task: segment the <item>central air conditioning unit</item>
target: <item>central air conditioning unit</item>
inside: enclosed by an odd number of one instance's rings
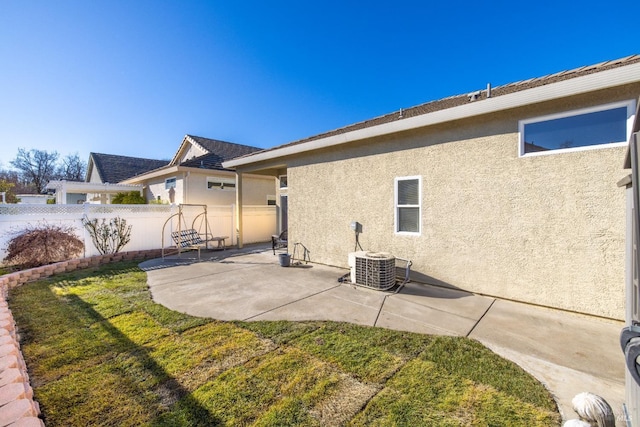
[[[393,287],[396,282],[396,278],[395,257],[389,253],[360,251],[354,252],[348,254],[348,264],[351,270],[351,282],[363,286],[378,290],[387,290]]]

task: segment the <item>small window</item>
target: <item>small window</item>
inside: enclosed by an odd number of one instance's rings
[[[421,177],[404,177],[395,179],[395,232],[405,234],[420,234],[421,206]]]
[[[276,196],[274,195],[267,195],[267,205],[270,206],[276,206]]]
[[[174,176],[173,178],[169,178],[165,179],[165,189],[169,189],[177,187],[176,186],[176,179]]]
[[[284,189],[288,188],[288,186],[287,175],[282,175],[279,177],[280,183],[280,189]]]
[[[581,150],[613,144],[626,144],[628,137],[628,124],[634,112],[633,102],[629,101],[569,112],[520,121],[519,125],[520,137],[520,155],[537,154],[552,152]]]
[[[236,186],[235,179],[216,177],[207,177],[207,189],[230,190],[235,190]]]

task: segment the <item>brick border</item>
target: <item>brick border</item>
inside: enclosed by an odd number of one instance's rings
[[[21,285],[54,275],[125,260],[141,260],[162,257],[162,249],[150,250],[124,252],[115,254],[101,255],[65,261],[11,273],[0,276],[0,426],[44,427],[38,402],[33,399],[33,391],[30,385],[27,367],[20,349],[20,338],[10,309],[7,302],[8,294],[10,290]]]

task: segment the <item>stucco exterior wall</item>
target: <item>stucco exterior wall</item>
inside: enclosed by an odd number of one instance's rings
[[[179,203],[182,198],[183,178],[183,173],[175,173],[168,175],[150,179],[144,182],[145,187],[145,196],[148,201],[155,200],[157,203],[158,199],[158,195],[160,197],[159,201],[163,203]],[[176,186],[173,192],[165,188],[165,179],[176,177]]]
[[[235,173],[230,172],[224,173],[208,171],[210,173],[195,174],[191,172],[187,186],[187,203],[197,203],[213,205],[227,205],[236,204],[236,194],[235,189],[207,189],[207,177],[223,177],[227,179],[235,180]],[[272,177],[265,177],[249,176],[245,175],[243,178],[243,204],[248,205],[267,205],[267,195],[275,195],[275,179]]]
[[[93,167],[88,182],[93,183],[101,183],[102,181],[97,170],[97,168]]]
[[[91,169],[91,173],[87,182],[94,183],[101,183],[102,181],[97,170],[98,169],[94,167]],[[106,196],[103,197],[103,195],[92,193],[88,193],[85,200],[88,201],[99,201],[104,200],[102,201],[106,203]]]
[[[347,253],[355,250],[355,236],[349,225],[354,220],[364,225],[359,241],[365,250],[388,251],[399,257],[411,259],[416,280],[459,288],[473,292],[624,320],[625,206],[624,192],[615,185],[623,175],[624,146],[526,157],[518,157],[518,120],[605,103],[638,98],[640,86],[634,85],[427,128],[306,154],[288,160],[289,240],[303,242],[313,255],[313,261],[347,267]],[[422,180],[421,236],[402,236],[394,233],[394,177],[420,176]]]
[[[197,157],[207,154],[207,152],[199,148],[192,144],[189,144],[188,149],[182,153],[177,163],[179,163],[178,164],[191,159]]]
[[[221,176],[235,181],[235,173],[229,172],[222,173],[210,170],[206,170],[201,173],[187,172],[180,172],[156,178],[150,179],[145,182],[146,190],[146,196],[148,200],[157,200],[157,196],[161,196],[161,202],[169,203],[206,204],[212,206],[225,206],[236,204],[236,198],[235,189],[207,189],[207,177]],[[243,204],[248,205],[267,205],[267,195],[275,195],[275,177],[243,176]],[[176,177],[176,186],[173,200],[170,200],[170,192],[165,187],[165,179]]]

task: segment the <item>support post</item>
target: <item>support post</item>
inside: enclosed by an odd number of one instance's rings
[[[237,225],[238,247],[240,250],[243,246],[243,213],[242,190],[243,189],[242,182],[242,173],[236,171],[236,197],[237,215],[236,223]]]

